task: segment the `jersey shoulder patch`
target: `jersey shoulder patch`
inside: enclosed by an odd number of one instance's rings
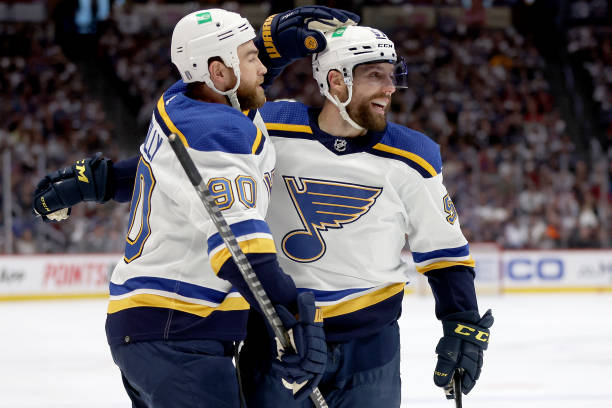
[[[379,142],[371,148],[371,153],[379,156],[402,161],[426,178],[434,177],[441,172],[442,166],[442,162],[439,145],[423,133],[408,128],[394,123],[389,122],[385,134]]]
[[[158,101],[154,110],[155,118],[167,135],[175,133],[182,139],[183,143],[196,150],[203,151],[216,151],[237,154],[255,154],[259,152],[263,136],[261,132],[245,114],[227,105],[197,101],[184,95],[185,87],[181,80],[167,90]]]

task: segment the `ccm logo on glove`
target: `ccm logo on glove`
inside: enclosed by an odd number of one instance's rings
[[[476,330],[475,328],[463,325],[463,324],[458,323],[457,326],[454,331],[455,333],[466,336],[469,336],[473,335]],[[476,340],[484,342],[488,342],[489,334],[490,333],[486,332],[478,330],[478,332],[474,337]]]
[[[82,182],[89,183],[89,180],[85,174],[86,169],[84,165],[85,161],[84,159],[82,160],[77,161],[75,167],[78,173],[78,180]]]

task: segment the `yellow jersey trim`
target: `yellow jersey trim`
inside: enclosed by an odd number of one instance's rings
[[[165,110],[165,105],[164,101],[163,96],[158,100],[157,107],[158,111],[163,120],[165,124],[171,132],[176,134],[180,139],[185,147],[189,147],[186,138],[174,124],[170,118]]]
[[[256,154],[255,153],[259,147],[260,144],[262,139],[262,133],[260,129],[257,129],[257,134],[254,142],[252,148],[252,154]]]
[[[416,266],[417,272],[422,273],[427,272],[431,270],[440,269],[459,265],[471,267],[475,267],[475,260],[470,256],[469,260],[459,261],[445,261],[437,262],[421,267]]]
[[[126,309],[138,307],[153,307],[164,308],[181,311],[202,317],[206,317],[215,311],[224,311],[245,310],[249,309],[249,304],[243,297],[226,297],[222,303],[218,306],[214,307],[191,303],[176,299],[152,294],[137,294],[120,300],[110,300],[108,307],[108,314],[112,314]]]
[[[284,131],[299,132],[313,134],[313,132],[310,126],[306,125],[287,124],[281,123],[265,123],[267,130],[277,130]]]
[[[391,297],[403,291],[406,283],[397,283],[366,294],[362,296],[336,304],[327,306],[321,306],[323,318],[329,318],[354,312],[361,309],[368,307]]]
[[[437,173],[433,166],[429,164],[426,160],[419,156],[411,152],[383,144],[379,143],[373,146],[374,149],[390,153],[404,157],[416,163],[428,172],[432,176],[436,176]]]
[[[252,239],[238,242],[239,246],[245,254],[252,253],[276,253],[274,242],[272,239],[259,238]],[[224,246],[221,250],[215,253],[210,259],[210,263],[215,274],[218,274],[221,268],[227,260],[231,258],[231,254],[228,248]]]

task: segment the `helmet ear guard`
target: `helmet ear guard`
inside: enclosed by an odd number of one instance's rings
[[[345,110],[352,98],[353,76],[354,68],[358,65],[368,63],[382,62],[397,63],[397,57],[394,44],[386,35],[379,30],[373,28],[361,26],[349,26],[339,28],[332,32],[325,33],[327,46],[324,51],[313,55],[312,60],[313,75],[318,85],[320,93],[337,106],[343,119],[360,131],[365,129],[353,121]],[[348,99],[342,103],[336,95],[331,95],[327,78],[330,70],[336,70],[342,73],[344,81],[348,89]]]
[[[237,98],[237,90],[240,84],[240,73],[238,53],[239,46],[255,38],[255,32],[248,20],[235,13],[220,9],[210,9],[193,12],[182,18],[175,26],[172,37],[171,52],[171,58],[185,83],[202,82],[219,94],[228,96],[233,107],[240,110],[240,106]],[[226,66],[232,69],[237,79],[235,86],[231,90],[223,91],[216,88],[210,76],[207,62],[214,57],[219,57]]]

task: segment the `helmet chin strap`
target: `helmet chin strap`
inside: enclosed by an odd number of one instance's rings
[[[365,128],[356,123],[349,115],[346,109],[346,107],[350,102],[352,98],[352,83],[347,80],[345,80],[348,90],[348,97],[345,102],[341,102],[336,95],[331,95],[328,90],[325,93],[326,98],[330,100],[339,110],[340,116],[348,123],[354,128],[360,131],[366,130]]]

